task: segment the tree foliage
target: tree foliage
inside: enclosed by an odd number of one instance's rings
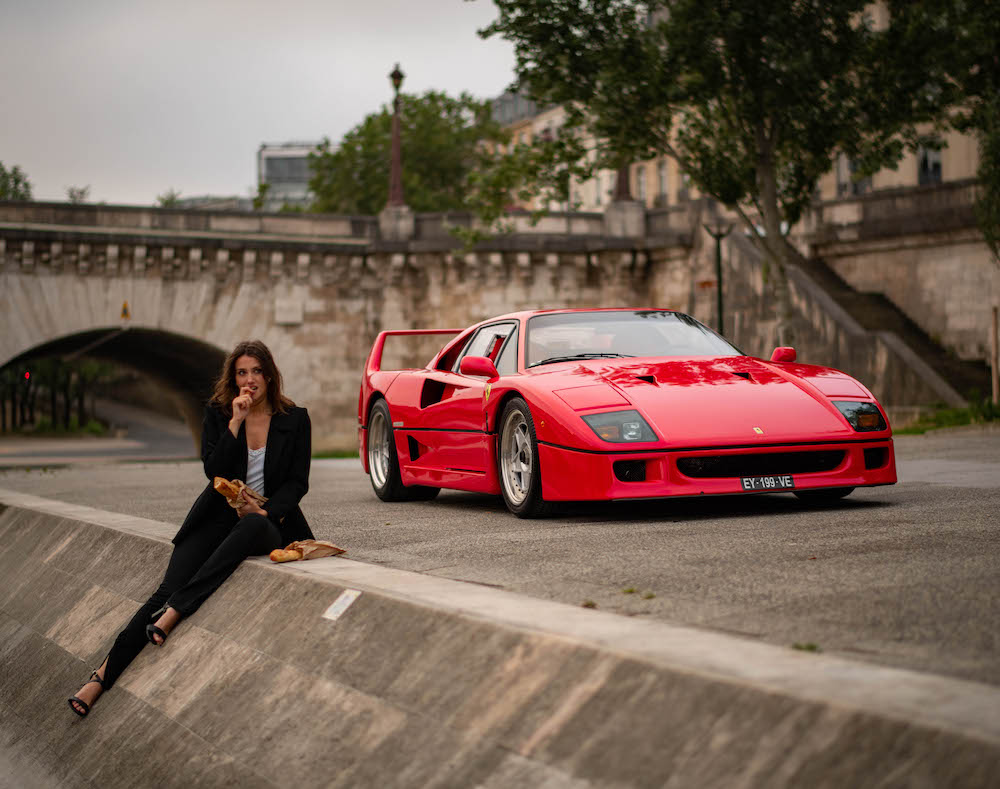
[[[490,118],[488,102],[480,102],[464,92],[457,99],[435,90],[419,95],[400,94],[402,170],[405,201],[414,211],[447,211],[465,208],[470,174],[489,156],[483,143],[504,141],[505,137],[498,124]],[[377,112],[369,115],[334,147],[326,138],[309,160],[312,173],[310,188],[316,198],[312,210],[341,213],[376,214],[387,204],[391,145],[392,106],[386,104]]]
[[[156,200],[158,207],[165,208],[179,207],[180,203],[181,192],[173,188],[169,188],[164,192],[157,195]]]
[[[31,185],[26,174],[19,166],[15,165],[9,170],[0,161],[0,200],[30,201],[32,197]]]
[[[86,185],[81,187],[73,186],[66,187],[67,200],[72,204],[82,204],[88,201],[90,193],[90,185]]]
[[[738,210],[758,242],[778,263],[798,258],[781,231],[796,222],[812,200],[820,176],[830,170],[836,153],[843,150],[867,172],[898,163],[905,150],[934,140],[917,132],[918,124],[939,122],[945,84],[941,62],[926,55],[935,38],[923,3],[890,0],[889,26],[877,27],[867,0],[829,0],[823,3],[780,0],[534,0],[494,0],[500,16],[480,34],[506,38],[515,45],[517,83],[538,102],[562,104],[568,111],[566,134],[596,139],[597,150],[591,161],[566,161],[577,175],[665,153],[675,159],[701,191]]]
[[[942,37],[942,45],[946,47],[949,73],[957,87],[961,100],[952,115],[955,128],[975,136],[979,148],[977,217],[980,227],[996,261],[1000,263],[1000,5],[973,0],[940,0],[939,15],[946,20],[947,37]]]

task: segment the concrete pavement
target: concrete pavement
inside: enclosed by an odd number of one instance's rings
[[[554,518],[523,522],[507,514],[498,498],[444,492],[433,502],[389,505],[376,500],[357,460],[314,461],[311,490],[302,505],[317,535],[347,547],[351,559],[579,606],[590,600],[602,611],[739,636],[790,649],[794,643],[816,643],[826,654],[1000,685],[1000,646],[995,624],[1000,618],[997,512],[1000,508],[1000,431],[976,428],[897,438],[900,485],[858,492],[836,506],[814,509],[785,494],[705,500],[571,506]],[[0,472],[0,486],[178,524],[205,481],[198,463],[154,463]]]

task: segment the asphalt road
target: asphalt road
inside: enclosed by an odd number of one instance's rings
[[[182,421],[167,418],[146,410],[107,400],[96,400],[96,412],[106,423],[114,425],[117,435],[111,436],[32,437],[0,433],[0,468],[62,465],[76,463],[105,462],[115,460],[152,460],[197,458],[199,454],[196,439]]]
[[[426,503],[387,504],[377,501],[357,459],[314,461],[310,491],[302,505],[317,536],[348,548],[348,558],[491,586],[573,604],[591,601],[602,610],[687,624],[785,646],[813,643],[826,653],[1000,685],[999,623],[1000,611],[1000,430],[971,428],[896,439],[900,485],[858,491],[835,506],[807,507],[789,494],[571,506],[555,517],[525,522],[508,514],[498,498],[449,491]],[[83,464],[51,470],[0,470],[0,487],[179,524],[205,480],[197,462]]]

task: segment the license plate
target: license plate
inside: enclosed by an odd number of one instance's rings
[[[792,475],[780,475],[778,476],[763,476],[741,477],[741,485],[743,491],[770,491],[794,489],[795,485]]]

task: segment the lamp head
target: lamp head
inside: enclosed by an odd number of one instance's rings
[[[395,91],[398,92],[405,75],[400,69],[398,62],[389,76]]]

